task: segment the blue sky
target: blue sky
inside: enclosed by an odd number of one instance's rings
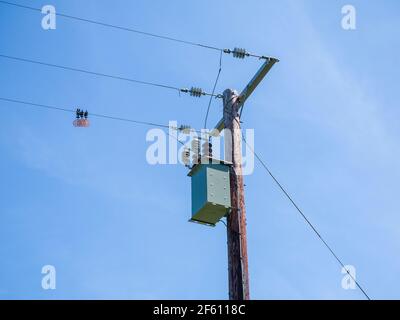
[[[233,4],[229,1],[203,1],[190,4],[186,1],[101,1],[22,1],[18,2],[38,7],[51,3],[60,12],[228,48],[243,47],[254,53],[276,56],[281,60],[248,101],[243,116],[244,128],[255,128],[255,148],[346,264],[356,266],[357,278],[373,299],[399,299],[400,223],[398,193],[400,144],[397,59],[400,53],[400,4],[396,1],[244,1]],[[0,102],[3,119],[0,129],[0,299],[118,299],[227,299],[226,229],[221,223],[214,229],[190,224],[190,182],[185,168],[178,165],[150,166],[146,161],[146,127],[93,118],[90,129],[82,130],[72,127],[72,115]],[[58,17],[56,30],[44,31],[41,27],[41,14],[0,4],[0,53],[34,59],[183,87],[199,86],[210,92],[218,67],[217,53]],[[245,177],[251,296],[255,299],[364,299],[360,291],[341,289],[342,269],[257,163],[254,174]],[[93,112],[167,124],[170,119],[201,128],[208,99],[195,99],[170,91],[0,59],[0,96],[71,108],[78,106]],[[242,89],[261,64],[256,59],[238,60],[225,55],[217,93],[229,88]],[[349,2],[357,9],[357,30],[347,32],[341,28],[341,7]],[[43,290],[41,268],[49,263],[57,269],[57,290]],[[221,118],[222,106],[216,102],[212,106],[209,123],[213,124]]]

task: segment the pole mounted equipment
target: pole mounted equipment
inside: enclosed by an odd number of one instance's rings
[[[191,143],[191,149],[193,154],[192,157],[192,162],[194,165],[199,163],[200,161],[201,156],[200,151],[200,140],[198,137],[194,137]]]
[[[185,147],[182,153],[182,161],[183,163],[186,167],[190,168],[190,149],[187,147]]]
[[[268,58],[254,76],[244,89],[243,89],[238,98],[238,103],[239,101],[238,108],[241,109],[246,101],[248,99],[255,89],[261,82],[271,69],[279,60],[275,58]],[[224,119],[222,119],[216,124],[215,128],[219,133],[225,128]]]
[[[190,96],[199,98],[202,96],[208,96],[216,98],[222,98],[222,95],[220,94],[209,93],[205,92],[202,88],[196,87],[191,87],[191,89],[183,88],[179,89],[180,92],[185,93],[189,93],[190,95]]]
[[[200,96],[205,95],[202,89],[197,87],[192,87],[189,92],[191,96],[196,97],[202,97]]]
[[[189,134],[193,131],[192,130],[191,126],[187,125],[181,125],[181,126],[177,128],[177,130],[185,134]]]
[[[250,295],[248,265],[246,219],[246,212],[244,194],[244,181],[242,171],[242,141],[240,123],[240,111],[244,103],[279,59],[267,58],[264,63],[241,93],[238,95],[236,91],[228,89],[224,91],[223,97],[224,109],[223,117],[215,127],[214,131],[219,134],[224,128],[229,129],[225,134],[224,138],[225,146],[225,160],[233,162],[229,172],[230,180],[230,188],[231,208],[229,214],[226,215],[227,223],[228,265],[229,299],[234,300],[250,300]],[[241,59],[247,56],[246,50],[235,48],[234,56]]]
[[[233,57],[241,59],[243,59],[247,56],[249,56],[249,55],[246,51],[246,49],[242,48],[234,48],[233,53],[232,51]]]
[[[277,60],[278,59],[268,56],[260,55],[249,53],[246,49],[242,48],[235,47],[233,50],[229,49],[223,49],[222,52],[226,54],[232,54],[234,58],[243,59],[247,57],[252,57],[264,60],[268,60],[273,59]]]
[[[209,141],[205,141],[202,146],[202,158],[212,158],[212,143]]]

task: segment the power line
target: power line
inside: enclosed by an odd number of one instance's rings
[[[156,127],[172,129],[173,130],[180,131],[180,128],[173,127],[166,125],[156,123],[152,122],[141,121],[132,119],[125,118],[106,115],[105,114],[89,113],[90,117],[95,117],[107,119],[132,123]],[[0,100],[17,104],[21,104],[35,107],[53,110],[66,112],[70,113],[74,113],[77,111],[74,109],[66,108],[49,105],[36,103],[20,100],[1,97],[0,96]]]
[[[57,16],[59,16],[70,19],[115,29],[134,33],[149,37],[161,39],[173,42],[202,48],[221,52],[227,54],[233,54],[233,56],[237,58],[252,57],[260,59],[270,59],[270,57],[259,55],[254,54],[246,52],[244,53],[237,51],[238,47],[233,50],[220,48],[215,46],[184,40],[177,38],[154,33],[147,32],[137,29],[117,25],[80,17],[58,12],[57,11]],[[16,3],[5,1],[0,1],[0,4],[3,4],[29,10],[39,12],[43,11],[39,8],[33,7]]]
[[[90,113],[90,117],[95,117],[107,119],[132,123],[144,125],[170,129],[172,130],[181,131],[181,128],[178,128],[151,122],[140,121],[136,120],[112,116],[101,114]],[[77,111],[76,110],[59,107],[36,103],[19,100],[12,99],[0,97],[0,100],[13,103],[27,105],[42,108],[73,113]],[[179,140],[177,136],[176,137],[177,142],[185,147],[185,144]],[[170,132],[166,132],[167,135],[173,138],[176,138],[169,133]]]
[[[322,242],[341,266],[347,273],[355,283],[357,286],[368,300],[371,300],[366,292],[355,278],[351,274],[347,269],[342,261],[317,230],[316,228],[310,221],[293,199],[282,185],[261,158],[247,142],[243,134],[242,136],[243,140],[247,146],[270,176],[284,194],[306,222]]]
[[[215,80],[212,92],[212,95],[214,95],[217,84],[221,73],[222,67],[222,52],[221,52],[219,60],[219,68],[216,79]],[[207,122],[210,109],[212,101],[213,96],[210,96],[210,97],[206,113],[204,124],[204,129],[208,128],[207,127]]]
[[[57,12],[56,14],[59,16],[75,20],[93,24],[125,31],[140,34],[146,36],[162,39],[175,42],[204,48],[213,50],[222,51],[223,49],[216,47],[199,43],[194,42],[180,39],[172,37],[143,31],[136,29],[116,25],[89,19],[79,17]],[[41,12],[43,11],[39,8],[19,4],[6,1],[0,1],[0,3],[20,8],[28,9],[34,11]]]
[[[8,55],[0,54],[0,57],[12,60],[45,66],[55,68],[76,72],[102,77],[134,83],[151,86],[163,88],[185,93],[190,93],[192,96],[193,89],[180,88],[173,86],[152,82],[144,81],[136,79],[113,75],[97,72],[87,70],[79,68],[72,67],[55,64],[29,59],[13,56]],[[201,92],[201,95],[209,96],[217,98],[221,98],[221,95],[211,94],[205,92]]]

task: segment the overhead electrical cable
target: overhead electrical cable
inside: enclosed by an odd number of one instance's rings
[[[204,124],[204,129],[208,128],[207,127],[207,122],[211,105],[214,93],[215,93],[216,87],[221,73],[222,67],[222,51],[219,58],[219,68],[216,79],[215,80],[212,92],[209,101],[206,113]]]
[[[340,265],[346,272],[351,278],[367,299],[371,300],[366,292],[345,266],[345,265],[335,252],[318,231],[314,225],[310,221],[296,203],[291,196],[282,185],[275,176],[270,170],[266,164],[261,158],[247,142],[243,134],[242,136],[243,140],[248,148],[254,155],[259,162],[276,184],[286,197],[300,214],[305,221],[310,227],[312,230],[318,237],[333,256]]]
[[[54,68],[76,72],[102,77],[134,83],[150,86],[173,90],[178,92],[189,93],[193,96],[209,96],[217,98],[221,98],[221,95],[217,94],[210,94],[202,91],[201,89],[192,87],[190,90],[185,88],[180,88],[173,86],[152,82],[119,76],[86,70],[85,69],[66,66],[35,60],[29,59],[8,55],[0,54],[0,57],[3,58],[17,61],[22,62],[34,64],[41,65]],[[198,92],[195,90],[201,90]]]
[[[179,128],[152,122],[142,121],[131,119],[95,113],[89,113],[90,117],[95,117],[113,120],[120,121],[148,126],[157,127],[179,131],[182,130]],[[34,107],[47,109],[66,112],[71,113],[76,113],[76,110],[74,109],[67,108],[54,106],[45,104],[41,104],[22,100],[13,99],[2,97],[0,97],[0,100],[3,101],[12,103],[16,104],[32,106]],[[182,143],[178,140],[182,145]]]
[[[270,57],[248,53],[244,49],[236,48],[233,50],[229,49],[225,49],[210,45],[199,43],[194,41],[190,41],[184,40],[177,38],[154,33],[144,31],[134,28],[126,27],[94,20],[71,15],[63,13],[57,11],[55,15],[62,17],[74,20],[97,25],[105,27],[134,33],[149,37],[161,39],[173,42],[202,48],[216,51],[220,51],[221,53],[230,54],[237,58],[243,59],[245,57],[252,57],[260,59],[270,59]],[[0,3],[1,4],[12,6],[18,8],[25,9],[38,12],[42,12],[42,8],[33,7],[17,3],[6,1],[1,0]]]

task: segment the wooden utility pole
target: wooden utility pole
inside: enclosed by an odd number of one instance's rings
[[[232,163],[230,174],[231,196],[231,211],[227,217],[228,266],[229,288],[229,299],[234,300],[250,300],[249,287],[248,262],[246,228],[246,215],[244,199],[244,187],[242,171],[242,153],[240,121],[239,112],[240,106],[237,92],[227,89],[223,93],[224,109],[225,143],[225,160]]]
[[[229,299],[234,300],[250,300],[248,265],[246,222],[246,214],[244,200],[244,187],[242,171],[242,152],[240,122],[239,111],[247,100],[271,69],[279,60],[274,58],[267,58],[263,64],[239,95],[235,91],[228,89],[223,92],[224,112],[223,118],[219,121],[215,127],[216,132],[221,133],[225,128],[225,160],[232,163],[230,175],[231,193],[231,211],[227,217],[228,266],[229,290]]]

